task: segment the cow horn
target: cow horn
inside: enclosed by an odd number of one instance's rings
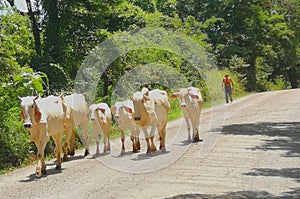
[[[18,98],[21,102],[22,98],[19,96],[18,97]]]
[[[40,94],[38,94],[35,98],[34,100],[38,100],[36,99],[40,98]]]
[[[64,95],[63,90],[59,96],[59,98],[64,99]]]

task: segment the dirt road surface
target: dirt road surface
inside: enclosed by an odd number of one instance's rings
[[[61,171],[57,171],[53,160],[47,162],[47,174],[40,178],[34,177],[35,165],[19,169],[4,175],[0,175],[0,198],[300,198],[300,89],[272,92],[258,93],[235,101],[230,104],[226,104],[202,111],[201,128],[201,136],[202,142],[189,144],[187,142],[186,128],[182,119],[170,122],[167,127],[167,152],[163,153],[158,151],[152,154],[145,154],[145,148],[143,143],[141,152],[134,154],[130,152],[130,139],[126,139],[127,146],[125,155],[120,155],[120,139],[112,140],[112,152],[98,157],[82,157],[83,151],[77,151],[75,156],[68,161],[63,163]],[[96,152],[93,147],[90,152]]]

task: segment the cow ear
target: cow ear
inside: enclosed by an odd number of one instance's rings
[[[101,111],[103,114],[105,113],[105,109],[103,108],[98,108],[97,110]]]
[[[111,106],[111,111],[114,115],[116,112],[116,107],[114,106],[112,108]]]
[[[22,100],[22,99],[19,95],[18,98],[21,102]]]
[[[142,92],[144,96],[149,96],[149,92],[148,88],[143,88],[141,92]]]
[[[34,114],[36,122],[40,122],[41,118],[41,112],[40,112],[38,107],[36,106],[34,107],[35,111],[34,109]]]
[[[22,110],[21,112],[21,116],[24,121],[25,116],[24,118],[24,114]]]
[[[194,99],[199,99],[199,96],[194,94],[190,94],[191,98]]]
[[[132,109],[133,108],[125,107],[125,109],[128,113],[132,113],[133,112]]]
[[[179,94],[180,93],[176,92],[172,94],[171,97],[174,98],[178,98]]]
[[[38,107],[36,103],[36,100],[41,96],[39,95],[33,100],[34,104],[34,115],[36,122],[40,122],[41,118],[41,112],[40,112]]]

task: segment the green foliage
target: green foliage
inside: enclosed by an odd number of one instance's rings
[[[170,17],[175,17],[176,14],[177,16],[177,1],[175,0],[157,0],[156,7],[157,5],[157,8],[161,13]]]
[[[29,18],[15,13],[9,12],[8,14],[0,16],[0,56],[2,50],[5,50],[5,53],[12,57],[17,62],[22,66],[28,64],[30,60],[29,58],[34,52],[34,45],[33,36],[29,28],[30,24]]]
[[[12,108],[7,111],[5,117],[1,117],[2,122],[0,126],[1,131],[0,138],[0,170],[6,169],[12,167],[18,166],[28,157],[28,153],[30,148],[29,137],[29,133],[24,131],[22,119],[20,121],[20,110],[17,108]]]

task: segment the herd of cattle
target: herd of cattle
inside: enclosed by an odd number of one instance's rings
[[[21,105],[21,114],[24,121],[24,127],[30,131],[30,141],[35,143],[38,152],[37,153],[38,162],[36,168],[36,176],[40,177],[42,174],[46,173],[46,167],[44,159],[44,150],[51,136],[55,144],[56,165],[56,169],[61,169],[61,154],[64,154],[63,159],[66,160],[69,155],[73,156],[75,153],[75,134],[74,129],[80,126],[83,130],[85,150],[85,156],[89,154],[88,120],[92,121],[93,125],[93,130],[97,146],[96,151],[96,155],[100,154],[99,146],[99,135],[102,135],[104,147],[103,152],[110,151],[110,131],[113,114],[116,121],[122,133],[121,138],[122,144],[121,153],[125,153],[125,147],[124,143],[125,139],[124,131],[130,129],[133,152],[140,150],[140,144],[139,137],[140,129],[144,132],[147,145],[147,153],[157,151],[154,141],[154,132],[158,131],[160,143],[159,149],[165,152],[166,148],[165,143],[167,119],[170,106],[167,92],[162,90],[157,89],[149,91],[146,87],[141,90],[133,94],[132,99],[120,102],[116,102],[111,108],[105,103],[93,104],[88,107],[84,95],[75,93],[67,96],[50,96],[43,98],[39,96],[34,96],[20,97]],[[184,115],[188,130],[188,141],[191,142],[191,132],[195,142],[199,140],[199,128],[201,107],[203,101],[199,89],[194,87],[180,88],[177,92],[173,93],[171,97],[178,98]],[[64,142],[62,142],[63,133],[67,134]],[[149,126],[151,130],[148,132]]]

